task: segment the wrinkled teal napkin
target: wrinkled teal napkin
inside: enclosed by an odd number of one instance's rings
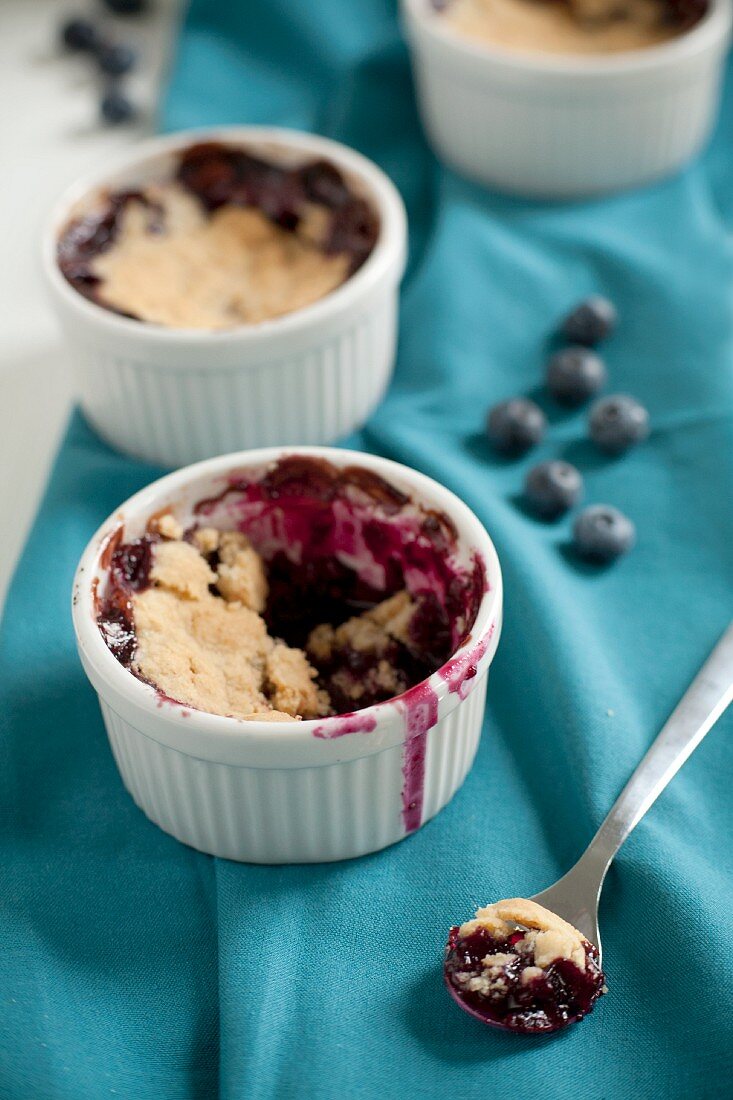
[[[424,145],[393,5],[383,0],[251,0],[245,5],[199,0],[184,24],[163,118],[166,127],[249,121],[306,127],[349,142],[381,164],[401,187],[411,218],[411,259],[404,288],[399,359],[391,394],[353,444],[406,462],[442,480],[474,508],[495,538],[506,579],[506,623],[490,682],[485,732],[475,768],[450,806],[415,836],[388,851],[350,863],[309,867],[250,867],[217,861],[184,848],[147,821],[125,793],[113,763],[95,699],[75,656],[68,603],[75,562],[99,521],[158,472],[114,455],[74,417],[9,596],[2,636],[0,731],[0,1096],[13,1100],[128,1098],[444,1098],[533,1100],[730,1097],[733,976],[731,957],[732,715],[720,722],[628,842],[608,878],[601,912],[610,992],[587,1021],[554,1039],[530,1040],[488,1032],[456,1009],[441,988],[440,962],[447,927],[490,899],[543,889],[574,861],[732,614],[733,604],[733,300],[731,96],[715,143],[703,162],[674,180],[638,193],[572,206],[530,204],[487,194],[439,167]],[[603,459],[585,440],[583,416],[550,408],[550,436],[537,454],[515,464],[493,458],[482,436],[483,410],[501,397],[538,391],[548,335],[559,315],[585,293],[601,290],[617,301],[622,322],[605,349],[615,390],[636,393],[652,410],[650,443],[621,460]],[[629,557],[606,571],[580,566],[568,553],[569,520],[546,526],[526,514],[517,498],[526,468],[537,458],[558,455],[576,461],[586,478],[587,498],[623,507],[638,525],[639,545]]]

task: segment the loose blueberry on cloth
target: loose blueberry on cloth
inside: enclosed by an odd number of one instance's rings
[[[610,873],[603,900],[604,960],[610,991],[584,1023],[549,1042],[491,1033],[451,1004],[441,984],[441,960],[446,926],[489,898],[532,894],[555,880],[576,858],[730,617],[733,562],[729,502],[733,497],[733,163],[731,94],[715,145],[701,163],[677,179],[643,191],[573,206],[532,204],[490,195],[436,165],[421,137],[393,5],[369,0],[194,2],[183,27],[163,117],[167,128],[246,121],[308,127],[347,141],[378,161],[401,186],[411,218],[411,262],[403,293],[399,361],[390,394],[365,431],[347,442],[415,465],[459,493],[490,528],[503,563],[506,588],[505,629],[491,674],[485,732],[473,771],[449,808],[402,845],[353,863],[307,867],[247,867],[216,861],[184,848],[146,821],[121,788],[93,695],[74,652],[68,605],[72,574],[96,524],[156,472],[112,454],[75,417],[9,596],[0,647],[0,834],[3,886],[0,892],[0,1092],[11,1099],[97,1100],[102,1095],[146,1100],[428,1097],[510,1097],[566,1100],[567,1096],[680,1100],[717,1097],[733,1072],[727,1021],[733,1010],[733,964],[729,947],[733,885],[727,857],[732,833],[733,714],[726,715],[636,831]],[[623,322],[602,348],[616,390],[636,395],[652,413],[651,439],[619,458],[608,458],[585,438],[585,412],[553,411],[552,439],[511,464],[493,454],[481,429],[482,410],[510,394],[531,392],[541,374],[545,334],[576,302],[599,288],[617,304]],[[587,500],[613,502],[639,523],[635,551],[604,571],[557,552],[569,538],[569,518],[547,526],[524,514],[513,500],[529,467],[558,453],[584,475]]]
[[[547,366],[546,381],[548,390],[556,401],[569,406],[580,405],[601,390],[606,383],[607,373],[603,360],[591,350],[582,346],[568,346],[552,356]]]
[[[647,410],[634,398],[627,395],[614,395],[599,400],[591,409],[588,422],[590,437],[597,446],[611,454],[620,454],[646,439],[649,433],[649,416]]]
[[[562,334],[570,341],[576,344],[594,346],[608,336],[614,329],[617,319],[616,306],[608,299],[599,295],[593,295],[573,308],[564,321],[561,327]]]
[[[582,478],[576,467],[569,463],[557,459],[540,463],[529,470],[525,480],[525,495],[530,506],[539,515],[548,518],[553,518],[565,512],[576,504],[581,498],[583,485]]]
[[[497,451],[509,455],[518,455],[540,443],[546,431],[546,416],[536,403],[526,398],[516,397],[499,403],[490,409],[487,419],[487,434],[490,441]]]
[[[579,513],[573,525],[573,534],[575,549],[582,557],[602,562],[609,562],[626,553],[633,547],[636,539],[635,525],[621,512],[612,506],[595,504],[589,506]]]

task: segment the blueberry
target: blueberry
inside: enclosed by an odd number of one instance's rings
[[[118,15],[136,15],[140,14],[146,10],[148,6],[147,0],[104,0],[104,6],[111,12]]]
[[[96,47],[98,40],[97,30],[92,22],[83,18],[71,18],[64,23],[61,28],[61,39],[63,44],[68,50],[77,51],[92,51]]]
[[[593,346],[608,335],[616,325],[617,313],[613,304],[606,298],[599,296],[591,296],[576,306],[565,319],[562,325],[562,332],[567,339],[574,343],[589,346]]]
[[[589,431],[592,440],[599,448],[613,454],[618,454],[645,440],[649,433],[649,418],[647,410],[635,399],[626,395],[613,395],[596,402],[591,409],[589,419]]]
[[[487,432],[490,440],[497,450],[507,453],[522,453],[541,441],[545,433],[546,419],[541,409],[531,400],[519,397],[499,403],[490,410],[487,419]]]
[[[300,169],[299,174],[307,197],[314,202],[322,204],[330,208],[337,208],[345,205],[351,197],[351,193],[340,171],[328,161],[318,160],[305,165]]]
[[[634,523],[617,509],[609,505],[592,505],[587,507],[577,516],[573,528],[573,537],[576,550],[583,557],[598,561],[611,561],[629,551],[636,541],[636,533]]]
[[[547,367],[546,381],[550,393],[561,403],[568,405],[580,405],[603,388],[607,379],[607,373],[604,362],[592,351],[582,346],[570,346],[557,352],[550,360]]]
[[[112,87],[104,94],[100,103],[100,113],[102,121],[110,125],[118,125],[131,121],[137,113],[133,104],[123,92],[116,88]]]
[[[96,57],[100,70],[107,75],[115,77],[123,75],[128,72],[136,65],[136,52],[128,46],[121,44],[101,43],[96,50]]]
[[[539,463],[528,472],[525,482],[525,494],[530,504],[539,515],[549,518],[559,516],[577,503],[581,496],[583,484],[581,475],[574,465],[558,460]]]

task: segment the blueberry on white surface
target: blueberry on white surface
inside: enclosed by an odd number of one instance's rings
[[[575,505],[581,497],[583,485],[581,473],[572,464],[559,460],[541,462],[528,471],[525,481],[525,495],[532,508],[541,516],[549,518],[559,516]]]
[[[111,12],[118,15],[138,15],[145,11],[149,6],[147,0],[103,0],[104,6]]]
[[[541,441],[546,430],[546,419],[544,414],[536,403],[526,398],[518,397],[499,403],[490,409],[487,420],[487,434],[494,447],[501,452],[518,454],[527,450]]]
[[[97,31],[94,24],[88,19],[77,17],[66,20],[61,27],[61,40],[66,49],[73,51],[92,51],[96,47],[98,39]]]
[[[601,358],[590,349],[579,345],[564,348],[551,357],[547,366],[546,381],[549,392],[560,403],[573,406],[581,404],[599,392],[607,382],[607,373],[605,365]]]
[[[100,103],[100,114],[103,122],[109,125],[119,125],[131,121],[136,115],[135,107],[126,95],[115,86],[104,93]]]
[[[107,75],[114,77],[123,75],[135,67],[136,59],[136,52],[126,44],[102,43],[96,49],[96,57],[100,70]]]
[[[593,346],[606,337],[616,325],[617,311],[611,301],[601,296],[591,296],[576,306],[565,319],[562,325],[562,332],[567,339],[573,343],[589,346]]]
[[[588,506],[577,516],[573,528],[573,537],[576,550],[582,557],[601,562],[609,562],[628,552],[633,546],[636,540],[636,531],[633,522],[615,507],[600,504]]]
[[[644,406],[634,398],[627,395],[614,395],[598,400],[591,409],[589,419],[589,432],[592,440],[599,448],[613,454],[621,453],[646,439],[649,433],[649,415]]]

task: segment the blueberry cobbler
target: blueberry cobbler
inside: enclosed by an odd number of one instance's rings
[[[376,243],[380,223],[369,202],[355,193],[340,171],[327,160],[311,160],[294,167],[272,162],[243,149],[214,142],[194,144],[179,154],[172,177],[132,189],[103,192],[65,226],[58,243],[57,258],[64,277],[85,297],[118,314],[149,323],[176,328],[216,330],[260,322],[294,312],[322,298],[340,286],[364,263]]]
[[[170,510],[151,518],[142,537],[126,540],[121,527],[107,543],[103,560],[109,575],[96,597],[97,622],[107,645],[121,663],[171,701],[219,715],[276,722],[351,713],[402,694],[440,668],[468,636],[485,588],[485,570],[478,557],[462,560],[454,527],[444,514],[426,509],[373,472],[357,466],[338,469],[323,459],[291,455],[262,470],[233,475],[217,496],[200,501],[183,524]]]
[[[648,47],[672,39],[695,25],[706,14],[709,0],[433,0],[433,6],[444,14],[446,21],[457,31],[477,41],[515,51],[562,54],[607,54]]]
[[[474,1015],[491,1025],[525,1034],[537,1034],[553,1032],[581,1019],[590,1012],[606,988],[597,950],[577,929],[554,913],[529,899],[506,899],[478,910],[474,919],[450,930],[444,966],[445,981],[451,995]]]

